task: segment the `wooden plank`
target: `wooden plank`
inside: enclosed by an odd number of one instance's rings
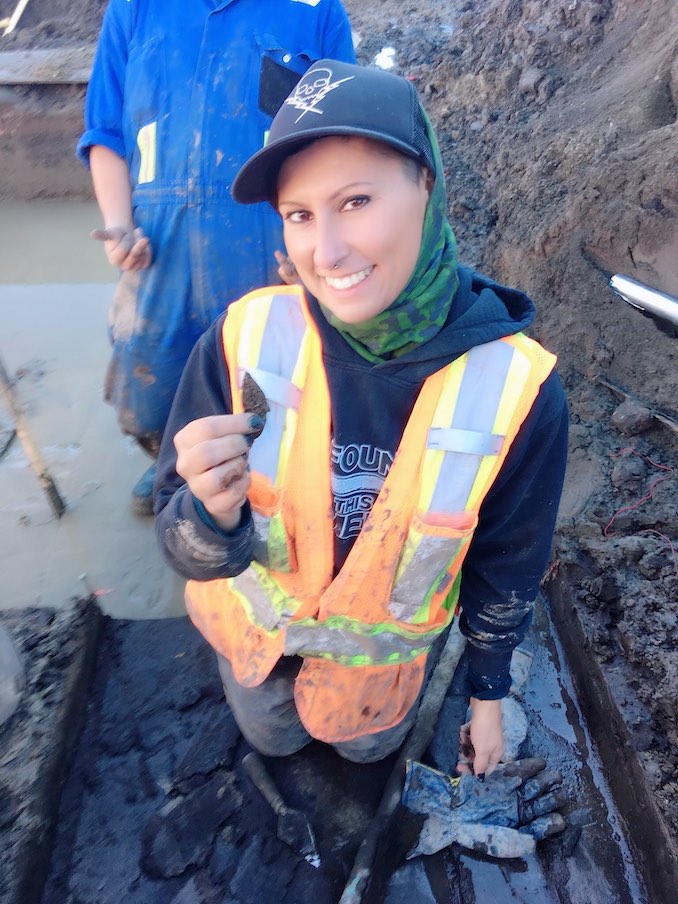
[[[0,52],[0,85],[37,84],[86,84],[89,80],[95,50],[94,46]]]

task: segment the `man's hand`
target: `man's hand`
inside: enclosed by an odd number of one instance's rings
[[[186,482],[192,494],[202,502],[206,509],[221,528],[227,531],[234,530],[239,524],[241,508],[245,502],[250,483],[250,476],[247,458],[253,440],[261,431],[264,421],[259,415],[244,413],[236,415],[218,415],[201,418],[190,423],[176,434],[174,442],[177,453],[176,471]]]
[[[107,257],[111,265],[125,271],[135,271],[147,268],[151,262],[151,252],[149,240],[143,233],[140,227],[127,229],[121,226],[114,226],[104,229],[98,229],[91,232],[91,237],[96,240],[103,241]]]
[[[283,283],[289,285],[293,285],[299,282],[299,277],[296,269],[291,259],[278,249],[274,253],[278,266],[278,274]]]
[[[483,701],[471,698],[470,702],[472,714],[471,721],[460,728],[460,759],[456,770],[461,774],[472,774],[481,778],[492,773],[502,759],[504,748],[504,740],[502,724],[501,700]]]

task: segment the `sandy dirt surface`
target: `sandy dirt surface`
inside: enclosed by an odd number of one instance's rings
[[[405,0],[348,0],[362,62],[371,63],[384,48],[391,48],[396,71],[413,78],[438,129],[447,173],[451,216],[463,261],[532,294],[540,312],[533,334],[558,354],[572,413],[570,467],[557,535],[556,566],[570,583],[587,641],[581,655],[598,664],[608,679],[669,830],[678,836],[678,702],[678,653],[675,603],[678,595],[677,435],[670,425],[677,407],[676,330],[663,330],[627,306],[607,288],[607,277],[619,271],[678,296],[678,151],[676,117],[678,101],[678,5],[672,0],[498,0],[409,2]],[[7,49],[80,43],[94,36],[103,4],[72,0],[41,4],[36,1],[28,9],[19,32],[2,46]],[[1,114],[6,125],[21,103],[41,107],[40,91],[3,89]],[[618,385],[632,397],[631,403],[605,385],[600,380]],[[657,407],[669,416],[669,425],[651,416]],[[76,91],[68,96],[70,106],[81,102]]]

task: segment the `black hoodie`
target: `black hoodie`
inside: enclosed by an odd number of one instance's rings
[[[500,699],[510,687],[509,667],[512,650],[524,637],[548,559],[566,463],[567,439],[567,407],[560,382],[554,371],[545,382],[480,510],[480,520],[462,569],[460,628],[468,639],[471,692],[477,699]],[[386,475],[424,379],[473,347],[526,329],[535,317],[534,305],[524,293],[501,286],[467,268],[459,267],[460,283],[446,324],[434,338],[401,356],[376,365],[362,358],[326,320],[316,301],[310,298],[310,309],[321,335],[332,409],[331,467],[335,514],[335,571],[342,566]],[[177,474],[173,436],[187,423],[200,417],[231,412],[230,388],[222,341],[223,316],[204,334],[191,355],[177,391],[159,455],[155,502],[157,532],[161,547],[170,564],[185,577],[200,580],[232,576],[246,569],[251,559],[254,533],[250,509],[245,506],[239,529],[228,535],[219,529]]]

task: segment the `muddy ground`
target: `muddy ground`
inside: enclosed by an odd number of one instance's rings
[[[287,758],[268,759],[267,765],[288,803],[306,813],[314,829],[321,865],[316,870],[277,838],[275,817],[243,769],[242,758],[249,749],[225,703],[214,656],[187,618],[127,621],[102,617],[93,596],[56,612],[44,609],[14,610],[0,614],[25,654],[28,690],[0,738],[0,904],[255,904],[337,903],[396,757],[368,765],[350,764],[326,745],[315,743]],[[581,715],[547,612],[538,605],[534,627],[512,667],[514,700],[520,700],[530,728],[522,756],[542,756],[564,779],[566,831],[540,843],[538,854],[500,862],[455,847],[425,858],[405,859],[421,829],[421,819],[401,807],[383,830],[364,904],[609,904],[666,904],[668,884],[657,893],[646,891],[603,778],[604,770]],[[425,761],[448,773],[456,764],[458,728],[465,715],[468,697],[463,656],[446,699]]]
[[[394,48],[395,70],[414,79],[438,130],[447,172],[451,215],[463,261],[532,294],[540,312],[533,334],[559,355],[559,367],[569,395],[572,421],[569,474],[559,521],[553,574],[567,579],[584,632],[580,667],[601,666],[671,837],[678,840],[678,652],[676,618],[678,576],[677,433],[671,426],[677,407],[676,331],[662,329],[626,305],[607,288],[608,276],[618,271],[678,296],[678,7],[674,0],[429,0],[425,3],[402,0],[347,0],[362,62],[370,63],[385,46]],[[94,38],[104,3],[81,0],[34,1],[26,10],[16,35],[3,39],[1,50],[84,44]],[[28,109],[41,121],[55,106],[77,123],[82,103],[82,88],[0,88],[0,122],[7,137]],[[87,184],[63,162],[65,176],[46,189],[41,168],[22,166],[22,154],[12,156],[13,182],[24,197],[83,193]],[[41,151],[39,133],[30,140],[45,157],[54,154],[54,145]],[[624,397],[601,382],[617,385],[633,398],[621,407]],[[9,14],[14,2],[1,0],[0,16]],[[651,416],[656,408],[670,417],[668,423]]]

